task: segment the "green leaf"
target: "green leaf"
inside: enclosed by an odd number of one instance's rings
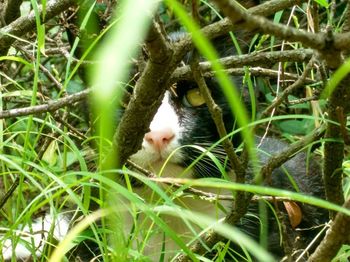
[[[57,154],[58,146],[56,141],[54,139],[49,145],[45,152],[44,153],[42,159],[43,160],[49,164],[49,166],[54,166],[56,164],[57,160]]]
[[[278,126],[281,131],[287,133],[294,135],[305,135],[314,129],[314,123],[313,121],[308,119],[299,120],[295,120],[291,119],[293,120],[288,120],[280,122],[276,122],[275,125]]]
[[[327,0],[314,0],[314,1],[323,7],[328,8],[329,6],[329,4]]]
[[[335,72],[331,77],[326,87],[322,93],[321,96],[322,99],[326,99],[327,98],[331,95],[334,90],[338,85],[350,72],[350,58],[348,58]]]

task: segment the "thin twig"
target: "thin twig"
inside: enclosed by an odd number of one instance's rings
[[[232,194],[219,194],[205,191],[195,188],[188,186],[184,187],[184,185],[188,184],[187,181],[180,178],[164,177],[160,177],[148,170],[141,167],[128,159],[127,164],[128,166],[144,175],[146,177],[151,181],[168,185],[172,187],[178,188],[182,188],[184,193],[188,193],[199,197],[204,200],[211,201],[215,200],[232,201],[236,200]],[[255,195],[252,199],[252,201],[256,202],[262,199],[270,202],[279,201],[283,202],[284,201],[293,201],[290,197],[261,196]]]
[[[280,51],[270,52],[265,52],[230,56],[219,59],[219,61],[225,69],[240,68],[238,67],[249,66],[256,67],[258,66],[269,67],[279,62],[305,62],[310,60],[314,52],[313,50],[309,49],[301,49],[297,50]],[[172,75],[172,81],[175,82],[179,80],[191,79],[192,75],[191,71],[190,66],[183,66],[176,69]],[[199,65],[201,71],[204,75],[212,70],[211,62],[200,62]],[[286,75],[292,75],[291,73]]]
[[[304,86],[305,82],[305,80],[307,76],[313,67],[314,59],[311,59],[300,77],[297,81],[288,87],[282,92],[280,96],[276,97],[272,104],[269,106],[262,112],[261,117],[262,118],[266,117],[271,113],[273,109],[280,105],[288,96],[291,92],[299,88]]]
[[[36,29],[36,18],[33,10],[26,16],[20,17],[14,21],[10,24],[0,29],[0,55],[5,55],[8,49],[11,45],[16,39],[16,37],[20,37],[25,34],[32,31]],[[79,4],[80,0],[62,0],[58,1],[50,1],[47,3],[45,15],[45,22],[51,19],[60,13],[64,11],[69,7],[74,5]],[[39,6],[40,17],[42,17],[42,8],[43,7]]]
[[[50,101],[45,104],[40,105],[21,108],[2,111],[0,113],[0,119],[10,118],[13,117],[23,116],[48,112],[52,112],[69,105],[71,105],[76,102],[86,99],[87,96],[91,93],[92,89],[88,89],[56,100]]]
[[[229,138],[227,138],[227,132],[224,123],[223,119],[222,110],[215,102],[211,95],[204,78],[202,76],[198,66],[199,57],[197,52],[194,52],[191,64],[191,69],[194,78],[199,88],[201,93],[203,96],[209,111],[214,122],[218,133],[221,138],[226,137],[222,143],[231,165],[233,173],[237,180],[237,182],[244,183],[244,176],[245,172],[239,159],[234,150],[233,144]]]
[[[325,237],[319,245],[308,261],[312,262],[316,262],[331,261],[336,255],[340,248],[344,244],[350,244],[350,217],[343,213],[339,212],[336,216],[330,227],[327,232]],[[350,197],[343,206],[345,208],[350,209]]]

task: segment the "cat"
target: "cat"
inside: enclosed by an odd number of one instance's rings
[[[182,81],[176,84],[175,93],[167,91],[164,99],[150,126],[150,132],[145,134],[141,149],[134,155],[130,159],[143,167],[151,170],[157,175],[165,161],[175,149],[185,145],[194,145],[208,148],[219,139],[215,125],[204,102],[204,99],[195,83],[190,81]],[[268,186],[296,191],[286,173],[292,177],[297,186],[299,192],[318,197],[324,198],[324,192],[321,169],[317,162],[312,160],[307,165],[305,153],[299,153],[281,167],[274,170]],[[176,177],[180,174],[184,177],[193,179],[211,177],[222,177],[222,172],[207,155],[202,158],[184,175],[182,171],[201,155],[203,151],[190,146],[186,146],[178,150],[171,156],[162,173],[161,177]],[[290,239],[297,242],[292,246],[296,249],[302,249],[313,240],[319,229],[314,228],[326,222],[327,212],[316,207],[300,204],[296,205],[301,209],[302,217],[296,229],[287,228]],[[255,216],[259,213],[257,203],[251,203],[248,213],[236,226],[253,238],[258,241],[259,239],[260,228],[267,225],[260,225],[259,218]],[[222,218],[226,212],[218,211],[217,204],[198,199],[188,199],[184,198],[179,200],[180,205],[187,207],[192,211],[210,216],[217,219]],[[267,249],[279,258],[284,257],[284,251],[280,241],[280,230],[272,212],[268,210],[268,226]],[[216,103],[223,109],[223,119],[227,130],[231,130],[235,123],[230,111],[226,100],[217,83],[215,78],[209,78],[206,82]],[[279,140],[269,137],[262,139],[257,137],[257,143],[261,152],[259,156],[261,163],[266,163],[270,155],[276,154],[286,149],[289,145]],[[164,242],[169,250],[179,249],[170,239],[163,240],[161,233],[150,242],[155,246],[147,250],[146,255],[153,255],[151,261],[158,261],[161,255],[160,251]],[[167,217],[166,221],[174,230],[179,235],[185,236],[189,230],[179,218]],[[219,146],[211,151],[224,166],[226,164],[226,155],[223,148]],[[143,188],[135,191],[146,200],[148,194],[152,194],[151,190]],[[164,256],[166,260],[176,254],[166,250]],[[229,203],[221,201],[222,206],[229,212]],[[237,245],[233,247],[237,253],[242,254],[241,248]],[[235,145],[240,143],[239,136],[235,136]],[[283,203],[278,203],[279,209],[284,210]],[[248,181],[252,179],[252,173],[247,176]],[[191,240],[195,235],[191,235],[187,240]],[[227,170],[231,168],[226,165]],[[286,211],[283,212],[287,218]]]
[[[179,81],[172,91],[167,91],[161,105],[151,123],[149,132],[145,134],[141,149],[129,159],[142,167],[163,178],[176,177],[195,179],[212,177],[221,178],[222,172],[209,156],[200,157],[204,150],[220,139],[200,90],[193,81]],[[316,161],[312,160],[307,164],[307,156],[303,152],[298,154],[274,171],[267,186],[296,191],[287,174],[291,176],[298,188],[299,192],[318,197],[324,198],[324,192],[320,167]],[[135,245],[130,245],[137,249],[146,238],[146,248],[129,260],[143,259],[147,261],[158,261],[162,258],[167,261],[177,254],[181,250],[172,238],[164,235],[163,231],[159,229],[147,215],[138,212],[137,221],[138,225],[142,224],[142,228],[135,233],[134,217],[128,216],[123,220],[127,235],[131,235]],[[235,226],[258,242],[261,227],[268,227],[267,240],[267,249],[277,258],[282,258],[285,254],[281,241],[279,225],[272,211],[267,206],[267,224],[261,224],[259,217],[259,204],[252,201],[247,215]],[[299,203],[291,203],[301,209],[302,218],[294,228],[287,228],[289,241],[294,241],[293,246],[296,252],[304,249],[314,238],[319,231],[318,227],[327,221],[327,212],[319,208]],[[178,205],[197,213],[203,214],[217,220],[223,218],[230,210],[230,201],[207,201],[197,197],[193,198],[181,195],[173,200]],[[236,120],[232,117],[228,103],[215,78],[207,78],[206,82],[213,98],[223,111],[223,117],[227,130],[232,130]],[[181,217],[162,215],[163,220],[184,242],[189,242],[199,235],[200,228],[194,226],[191,230]],[[274,138],[268,137],[263,139],[256,137],[260,152],[259,156],[261,163],[266,163],[270,155],[278,154],[287,148],[288,144]],[[147,203],[157,205],[162,204],[151,189],[145,185],[135,184],[133,191]],[[226,154],[220,145],[214,148],[211,152],[230,174],[230,166],[226,164]],[[231,248],[238,254],[232,256],[239,260],[244,256],[244,252],[239,245],[233,244]],[[275,204],[288,221],[289,219],[283,202]],[[210,193],[230,194],[230,192],[219,190],[207,189]],[[242,141],[238,135],[233,137],[236,147]],[[198,157],[199,161],[188,170],[187,169]],[[247,181],[252,180],[252,173],[247,173]],[[163,185],[163,189],[167,192],[172,189]],[[154,228],[149,236],[149,228]],[[237,82],[237,77],[231,80]],[[242,100],[246,99],[242,93]],[[127,200],[125,205],[130,205]],[[195,147],[185,145],[197,145]],[[202,146],[203,150],[197,149]]]
[[[209,155],[200,156],[204,152],[198,148],[206,149],[220,139],[203,97],[194,81],[179,81],[171,90],[167,91],[161,104],[150,125],[150,131],[145,134],[141,149],[130,157],[131,161],[161,177],[178,177],[194,179],[213,177],[222,178],[222,172]],[[314,160],[307,166],[305,153],[299,153],[280,168],[275,169],[267,186],[286,189],[296,191],[288,178],[286,171],[293,178],[300,192],[318,197],[324,198],[324,192],[320,168]],[[259,242],[260,227],[268,226],[267,243],[268,250],[276,256],[280,258],[284,256],[284,251],[281,245],[279,225],[272,211],[267,208],[267,225],[262,225],[259,221],[259,204],[252,201],[247,215],[235,226]],[[318,208],[298,203],[303,216],[296,229],[287,228],[292,240],[297,239],[295,249],[304,249],[312,240],[318,231],[315,227],[324,224],[327,218],[326,212]],[[166,261],[181,251],[173,239],[155,227],[147,243],[143,253],[128,259],[133,260],[140,257],[145,260],[156,261],[162,258]],[[230,201],[207,201],[200,198],[181,195],[173,201],[179,205],[192,211],[206,215],[218,220],[224,217],[230,210]],[[220,88],[216,77],[205,79],[213,98],[223,112],[223,119],[227,130],[231,131],[235,125],[235,119],[231,114],[228,103]],[[142,229],[135,233],[134,217],[121,209],[124,218],[126,235],[140,233],[129,241],[134,240],[136,244],[130,246],[137,247],[137,243],[143,240],[148,233],[147,229],[153,226],[152,219],[141,213],[137,215],[137,221],[144,224]],[[198,227],[188,228],[188,224],[177,216],[160,216],[170,228],[184,241],[189,242],[202,230]],[[260,161],[265,164],[269,155],[277,154],[287,148],[288,144],[274,138],[257,139],[260,149],[266,153],[259,154]],[[10,240],[6,240],[3,245],[2,255],[5,260],[11,259],[12,255],[16,253],[18,259],[25,259],[31,255],[24,244],[19,243],[13,251]],[[136,182],[132,191],[146,202],[155,204],[160,199],[155,199],[153,191],[146,186]],[[54,227],[54,238],[59,241],[63,239],[68,230],[70,222],[68,217],[63,216],[56,220]],[[51,229],[53,216],[48,215],[32,224],[32,232]],[[224,167],[230,175],[230,167],[227,163],[226,154],[221,145],[214,148],[211,152]],[[78,256],[81,260],[86,261],[98,253],[95,247],[91,247],[88,252],[79,250]],[[37,248],[36,255],[40,256],[43,246],[41,242],[42,234],[36,234],[33,242]],[[238,244],[233,244],[232,249],[236,252],[235,259],[241,260],[245,253]],[[236,147],[241,143],[240,135],[234,135],[232,139]],[[243,102],[249,107],[249,100],[241,87]],[[208,189],[211,193],[230,194],[226,191]],[[286,217],[288,217],[282,203],[276,204]],[[241,78],[231,77],[238,87],[241,83]],[[163,186],[164,191],[171,190],[170,186]],[[253,174],[248,174],[247,181],[251,180]],[[30,237],[23,240],[30,242]],[[122,199],[127,206],[128,201]],[[193,165],[195,159],[199,160]],[[24,231],[29,231],[28,226]],[[190,169],[186,168],[192,165]]]

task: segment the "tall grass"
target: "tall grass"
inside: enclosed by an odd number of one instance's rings
[[[74,64],[73,53],[79,42],[78,38],[73,46],[68,61],[63,58],[51,59],[52,71],[56,65],[60,71],[56,77],[63,83],[64,89],[59,91],[51,89],[48,93],[55,99],[59,98],[67,91],[74,91],[74,84],[85,89],[77,73],[85,58],[95,52],[95,59],[99,63],[89,72],[94,93],[90,103],[93,112],[98,120],[96,124],[97,133],[91,133],[90,127],[83,121],[79,111],[73,108],[74,114],[69,120],[83,132],[83,137],[70,131],[50,113],[39,116],[20,117],[0,122],[0,162],[2,186],[5,192],[9,190],[14,180],[19,177],[19,185],[2,210],[0,244],[5,239],[12,239],[13,243],[23,242],[18,233],[25,225],[29,225],[35,221],[34,216],[44,211],[56,216],[60,213],[66,213],[73,217],[78,211],[83,214],[83,219],[74,224],[66,238],[56,245],[48,245],[41,257],[36,255],[36,250],[31,250],[34,261],[70,261],[71,256],[70,252],[86,240],[93,240],[103,252],[98,256],[104,261],[151,261],[144,253],[151,238],[159,233],[172,239],[178,247],[174,250],[161,250],[165,247],[160,244],[160,251],[168,252],[175,256],[181,253],[186,253],[192,261],[207,261],[209,260],[192,252],[188,245],[201,240],[199,236],[212,230],[221,234],[231,242],[239,244],[246,252],[245,260],[252,261],[254,256],[263,261],[274,261],[274,257],[256,242],[233,226],[217,223],[217,219],[191,211],[191,207],[183,207],[180,199],[188,187],[219,189],[229,192],[241,191],[250,192],[260,196],[287,197],[292,200],[344,213],[350,215],[349,210],[320,199],[289,191],[256,185],[240,184],[231,181],[225,169],[211,152],[222,140],[218,141],[209,148],[200,148],[196,145],[187,145],[202,151],[201,156],[193,162],[190,168],[203,157],[209,156],[222,172],[223,179],[185,179],[180,173],[178,180],[174,179],[169,181],[180,183],[179,187],[162,185],[124,167],[117,170],[110,170],[104,160],[110,149],[113,134],[115,130],[115,101],[120,98],[122,89],[128,79],[130,59],[140,50],[140,46],[146,35],[151,18],[157,11],[160,1],[121,1],[116,17],[84,52],[81,59]],[[166,7],[173,11],[183,27],[192,34],[195,45],[204,57],[212,62],[221,86],[230,103],[239,125],[229,136],[241,131],[254,163],[255,152],[254,139],[250,132],[253,127],[265,122],[291,119],[324,120],[308,114],[294,114],[272,117],[251,122],[227,74],[223,72],[222,67],[216,60],[218,57],[209,40],[200,34],[199,28],[179,3],[174,0],[166,0]],[[21,78],[6,79],[13,85],[7,92],[1,91],[0,108],[14,108],[23,104],[36,105],[41,95],[41,83],[50,86],[50,82],[43,74],[39,66],[45,60],[45,37],[53,34],[41,24],[36,2],[31,0],[37,20],[37,42],[33,44],[35,61],[28,62],[17,53],[12,56],[0,57],[0,61],[5,61],[16,67],[21,67]],[[163,217],[178,217],[188,229],[190,236],[185,239],[179,237]],[[228,244],[220,242],[214,248],[218,252],[214,261],[224,261],[225,257],[235,253]],[[142,182],[153,194],[150,202],[145,201],[137,193],[138,189],[133,184],[134,179]],[[348,70],[348,61],[335,75],[327,90],[331,90]],[[230,210],[216,203],[213,214],[226,213]],[[8,102],[6,98],[13,96],[19,95],[22,100],[17,103]],[[91,202],[97,202],[102,208],[92,212],[89,208]],[[85,27],[94,6],[93,5],[82,23],[81,30]],[[349,254],[349,247],[345,245],[339,259]],[[64,108],[58,111],[62,116],[72,109]],[[144,215],[149,219],[144,224],[138,218]],[[48,145],[40,156],[41,146],[47,141]],[[103,194],[97,196],[91,193],[98,188]],[[91,149],[91,141],[97,142],[97,148]],[[25,74],[30,75],[30,84],[25,81]],[[254,80],[248,79],[251,91]],[[118,182],[120,177],[124,178],[125,184]],[[344,191],[349,195],[349,183]],[[188,193],[187,198],[199,198]],[[207,246],[207,253],[213,251]],[[12,261],[16,261],[14,251]],[[257,165],[255,173],[260,172]],[[98,224],[102,218],[102,227]],[[98,51],[92,48],[99,46]],[[126,226],[134,222],[132,227]],[[33,243],[27,243],[28,248]],[[255,219],[259,219],[250,214]]]

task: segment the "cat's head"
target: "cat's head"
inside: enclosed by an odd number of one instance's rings
[[[225,166],[226,153],[220,145],[214,148],[209,153],[205,151],[220,139],[214,123],[206,105],[204,99],[197,86],[194,81],[180,81],[171,90],[166,92],[162,103],[152,121],[150,125],[150,131],[146,133],[143,139],[142,148],[135,154],[131,156],[131,160],[145,168],[149,168],[155,172],[158,172],[168,158],[163,176],[174,176],[174,173],[178,172],[178,167],[185,168],[191,165],[192,167],[190,173],[196,177],[221,177],[221,174],[214,158],[216,158],[220,164]],[[221,107],[223,114],[223,118],[228,134],[232,129],[235,123],[226,99],[214,77],[206,80],[207,85],[215,102]],[[235,136],[235,145],[239,144],[239,137]],[[176,172],[173,171],[175,167]]]
[[[153,119],[150,125],[150,131],[146,133],[143,139],[142,148],[135,154],[131,156],[131,160],[144,167],[153,169],[157,173],[169,157],[166,167],[166,176],[173,176],[173,174],[178,174],[178,170],[172,173],[174,167],[186,168],[190,165],[192,174],[196,177],[221,177],[221,173],[215,162],[225,165],[226,161],[226,153],[220,145],[212,149],[209,153],[205,151],[220,139],[215,125],[197,85],[193,80],[184,80],[178,82],[166,93],[161,105]],[[227,101],[215,77],[209,77],[205,79],[212,96],[216,103],[222,110],[224,123],[226,128],[228,134],[234,129],[235,119],[232,115]],[[219,55],[224,56],[233,55],[235,51],[230,38],[220,38],[213,41]],[[242,98],[245,105],[250,104],[248,95],[242,86],[242,77],[231,77],[232,81],[242,94]],[[172,43],[179,41],[186,35],[182,32],[176,32],[169,35],[169,39]],[[183,61],[183,65],[189,64],[192,58],[192,52],[188,52]],[[240,144],[240,135],[233,136],[233,142],[235,146]],[[218,161],[213,160],[215,157]],[[200,157],[204,152],[204,156]]]

